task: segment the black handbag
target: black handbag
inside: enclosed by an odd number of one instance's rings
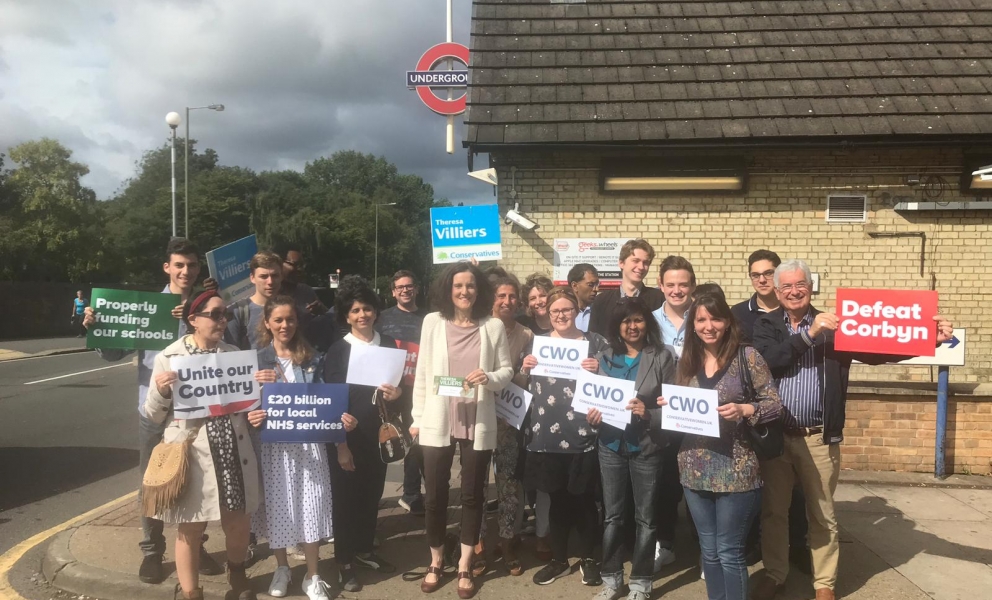
[[[745,422],[741,422],[752,448],[759,459],[763,461],[773,459],[782,455],[784,451],[784,426],[782,418],[755,425],[750,425]],[[756,395],[745,352],[745,346],[741,345],[738,352],[739,372],[741,379],[741,386],[745,399],[745,403],[754,403]]]
[[[409,451],[413,443],[408,429],[403,425],[399,414],[391,415],[378,388],[373,395],[373,404],[377,404],[382,423],[379,428],[378,435],[378,441],[381,460],[387,464],[403,460]]]

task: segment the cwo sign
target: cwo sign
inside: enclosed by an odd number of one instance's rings
[[[663,385],[662,395],[668,403],[662,410],[662,429],[713,437],[720,437],[719,424],[720,417],[716,409],[719,404],[719,396],[716,390],[670,385]]]

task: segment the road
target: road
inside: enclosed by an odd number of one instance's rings
[[[0,554],[29,537],[134,490],[137,484],[137,402],[136,369],[128,360],[111,364],[91,352],[0,362],[0,525]]]

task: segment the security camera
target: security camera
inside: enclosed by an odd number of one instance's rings
[[[527,231],[531,231],[539,228],[538,224],[524,216],[519,211],[519,204],[515,204],[514,208],[507,211],[505,221],[508,224],[514,224]]]

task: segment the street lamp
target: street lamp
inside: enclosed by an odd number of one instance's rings
[[[185,129],[184,160],[184,200],[185,216],[184,235],[189,240],[189,201],[188,178],[189,138],[190,140],[189,127],[189,120],[190,122],[189,111],[194,110],[207,109],[222,112],[225,108],[223,104],[213,104],[208,106],[196,107],[186,107],[186,125]]]
[[[394,202],[390,203],[375,204],[375,242],[374,273],[374,288],[377,296],[379,292],[378,285],[378,234],[379,212],[379,206],[393,206],[397,204]]]
[[[171,184],[172,206],[172,238],[177,237],[176,216],[176,188],[175,165],[175,151],[176,131],[178,126],[181,122],[181,116],[176,112],[169,112],[166,116],[166,122],[171,129],[172,134],[171,143],[171,158],[172,180]]]

